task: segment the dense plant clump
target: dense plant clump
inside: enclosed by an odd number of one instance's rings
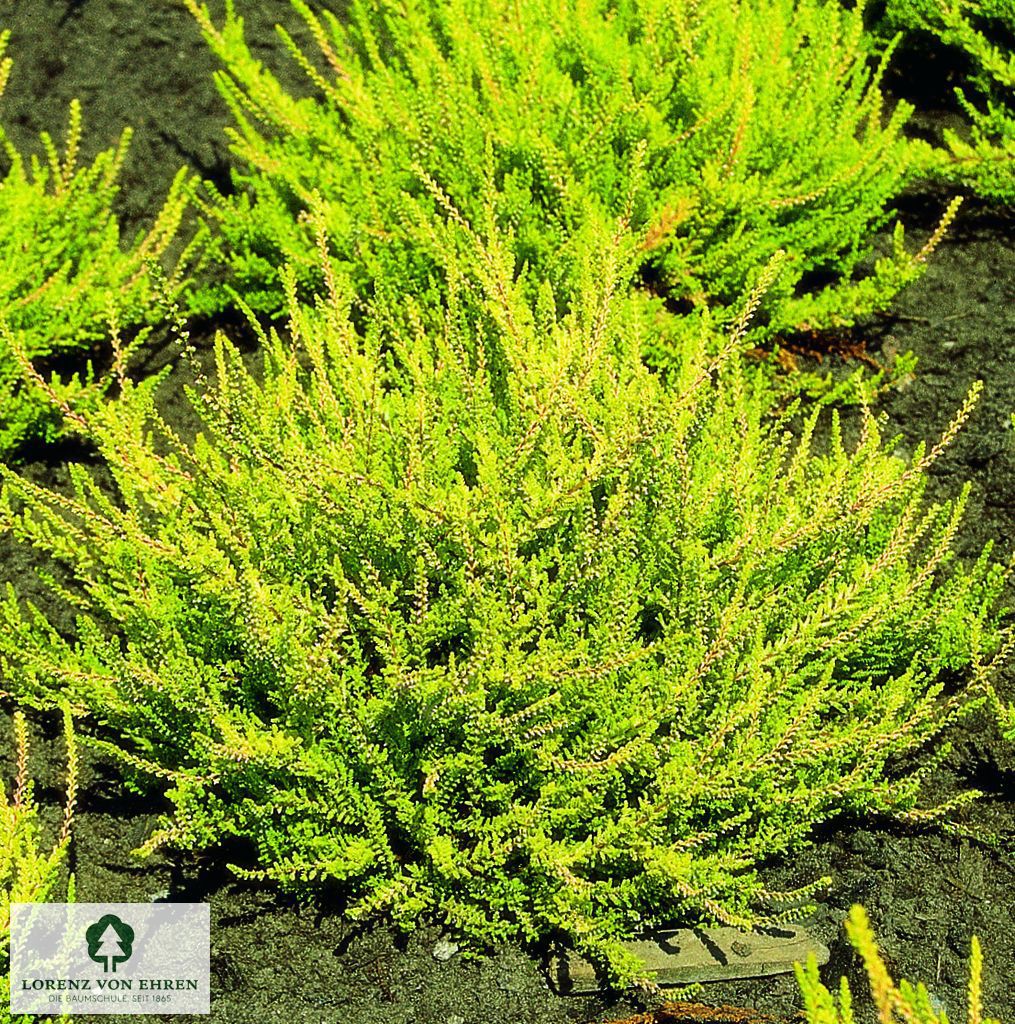
[[[316,195],[323,206],[330,242],[361,296],[399,280],[421,294],[433,287],[433,260],[405,242],[405,202],[427,201],[426,179],[433,179],[471,221],[489,217],[511,233],[512,263],[559,288],[574,269],[573,238],[585,222],[613,218],[630,203],[634,226],[645,229],[642,254],[632,269],[638,279],[687,309],[732,303],[777,248],[788,252],[787,266],[766,300],[767,331],[849,324],[878,308],[921,272],[927,252],[907,253],[899,227],[890,253],[868,264],[874,232],[885,223],[908,170],[910,147],[899,131],[910,109],[903,103],[886,115],[859,10],[847,11],[825,0],[706,0],[702,3],[643,0],[619,2],[426,0],[393,6],[379,0],[356,0],[341,21],[326,13],[322,22],[301,0],[292,0],[318,44],[319,53],[305,54],[281,28],[282,39],[307,75],[317,95],[295,99],[250,52],[231,2],[220,28],[200,0],[186,0],[225,68],[216,79],[232,110],[235,195],[222,196],[209,186],[204,209],[218,233],[227,286],[205,290],[200,301],[216,309],[234,288],[252,309],[276,312],[284,305],[277,267],[294,265],[301,289],[319,286],[319,265],[307,212]]]
[[[103,471],[70,465],[71,492],[45,488],[0,462],[0,527],[62,566],[44,579],[78,619],[65,635],[10,585],[0,600],[0,682],[23,705],[82,716],[96,745],[122,763],[129,785],[162,787],[173,808],[142,848],[206,849],[245,839],[238,874],[295,888],[333,886],[353,919],[385,914],[405,930],[436,916],[474,942],[564,935],[620,984],[644,973],[621,940],[652,925],[717,921],[747,927],[798,916],[826,879],[785,894],[766,890],[757,865],[808,841],[816,824],[844,812],[923,823],[944,817],[976,794],[927,807],[921,784],[947,751],[941,731],[983,703],[1014,726],[989,677],[1014,644],[997,603],[1010,575],[986,551],[966,565],[952,551],[969,489],[942,505],[924,501],[926,471],[971,414],[978,383],[939,442],[901,459],[855,377],[855,416],[787,397],[746,355],[758,336],[854,323],[918,275],[957,207],[915,254],[896,227],[889,254],[874,258],[873,237],[923,158],[901,132],[909,107],[885,113],[864,12],[824,0],[491,0],[353,0],[344,22],[292,0],[320,51],[312,56],[281,35],[315,92],[296,99],[251,54],[231,2],[220,26],[200,0],[185,0],[224,66],[217,81],[232,110],[236,194],[200,193],[219,278],[189,283],[203,231],[166,278],[154,268],[171,251],[192,187],[181,171],[153,228],[125,252],[111,208],[126,142],[79,169],[80,108],[72,106],[64,157],[45,136],[46,161],[25,162],[13,148],[0,199],[8,224],[0,252],[0,456],[25,439],[76,431],[99,449]],[[263,371],[251,372],[227,337],[216,337],[214,378],[208,380],[179,316],[174,324],[196,376],[189,398],[202,427],[194,441],[180,437],[155,407],[156,378],[134,381],[119,328],[170,314],[175,301],[188,311],[242,308],[260,339]],[[53,853],[39,852],[35,807],[22,769],[12,803],[0,793],[0,925],[11,898],[44,899],[57,877],[74,803],[74,748],[66,821]],[[936,1024],[924,993],[890,981],[858,911],[850,934],[867,961],[882,1017]],[[109,334],[114,385],[47,373],[46,358]],[[994,80],[1005,71],[976,20],[953,6],[948,28]],[[800,974],[813,1024],[850,1024],[848,989],[836,1007],[811,966]],[[976,188],[1003,197],[1003,178],[976,177]],[[260,313],[289,318],[267,331]]]
[[[880,1024],[904,1021],[908,1024],[947,1024],[950,1018],[922,983],[914,985],[904,980],[894,982],[880,953],[867,916],[862,907],[854,905],[846,922],[846,930],[853,947],[861,957],[868,976],[871,994]],[[853,998],[846,979],[842,977],[837,998],[820,981],[817,965],[812,957],[806,968],[796,966],[797,977],[804,999],[807,1024],[854,1024]],[[976,936],[971,940],[970,975],[967,992],[966,1024],[999,1024],[994,1019],[983,1017],[982,998],[983,955]]]
[[[60,155],[48,134],[41,137],[46,159],[27,159],[12,146],[0,126],[0,140],[10,166],[0,183],[0,217],[4,226],[0,236],[0,459],[6,458],[25,440],[51,440],[59,422],[50,403],[23,373],[23,363],[77,350],[84,350],[117,329],[151,321],[157,311],[147,264],[165,258],[189,201],[187,171],[180,170],[150,230],[142,233],[124,250],[113,207],[118,178],[131,134],[125,130],[116,147],[100,154],[89,166],[79,166],[78,153],[82,129],[80,105],[71,104],[64,155]],[[70,400],[95,403],[103,390],[80,360],[80,370],[66,379],[47,373],[51,386]],[[179,258],[167,285],[170,294],[180,293],[198,238]],[[12,69],[10,58],[0,59],[0,94]],[[0,57],[6,48],[8,33],[0,33]]]
[[[923,472],[969,414],[975,392],[938,445],[903,462],[865,409],[855,443],[843,442],[835,412],[827,448],[813,441],[820,411],[770,414],[771,396],[741,356],[755,294],[725,344],[708,336],[708,318],[664,379],[641,361],[646,334],[666,328],[663,304],[626,287],[647,237],[627,224],[588,225],[573,239],[569,294],[516,274],[515,243],[492,215],[472,225],[433,183],[426,199],[406,202],[409,241],[439,264],[447,306],[440,319],[409,294],[377,294],[352,323],[356,287],[327,256],[326,209],[311,213],[325,294],[311,307],[296,302],[296,269],[280,274],[289,303],[291,341],[264,335],[265,375],[257,380],[220,335],[215,383],[200,378],[191,398],[205,425],[193,444],[179,438],[153,407],[153,382],[125,382],[117,400],[67,417],[99,445],[117,489],[106,493],[82,466],[71,466],[71,498],[4,470],[2,523],[66,565],[74,582],[57,591],[80,610],[75,638],[65,639],[11,589],[0,607],[0,657],[8,685],[35,706],[65,700],[109,729],[107,748],[133,772],[163,781],[175,809],[145,847],[208,848],[233,835],[254,841],[258,864],[238,871],[290,885],[338,882],[353,918],[384,912],[405,929],[434,913],[472,939],[533,938],[559,930],[625,982],[641,969],[617,941],[643,926],[677,917],[749,924],[781,919],[787,895],[767,892],[755,871],[762,858],[806,841],[814,824],[846,809],[925,822],[950,809],[920,806],[921,781],[940,755],[914,766],[904,759],[989,695],[986,676],[1001,645],[992,610],[1006,576],[987,556],[966,568],[950,552],[964,502],[924,506]],[[939,673],[972,665],[972,684],[948,696]]]
[[[10,904],[16,903],[45,902],[52,896],[62,870],[69,842],[76,800],[78,766],[74,734],[69,713],[64,720],[64,734],[68,752],[65,811],[58,838],[49,851],[44,848],[40,837],[39,810],[33,795],[33,786],[27,770],[28,736],[24,715],[18,711],[14,716],[15,754],[17,777],[10,798],[0,784],[0,1024],[26,1024],[39,1018],[32,1016],[12,1016],[10,1012],[8,953],[10,926]],[[73,878],[62,898],[73,900]],[[62,1024],[69,1024],[68,1018],[61,1017]]]
[[[888,28],[933,35],[945,46],[958,51],[971,68],[967,81],[954,92],[969,121],[965,134],[946,129],[944,136],[945,149],[926,149],[916,164],[923,173],[931,172],[949,182],[966,186],[988,199],[1010,204],[1015,202],[1015,26],[1015,4],[1010,0],[887,0],[884,21]]]

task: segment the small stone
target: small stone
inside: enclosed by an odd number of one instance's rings
[[[668,930],[657,932],[643,939],[625,942],[624,946],[644,963],[649,975],[658,985],[683,985],[697,982],[724,981],[792,973],[796,962],[804,963],[812,954],[820,965],[829,961],[829,950],[799,925],[763,929],[750,933],[727,927]],[[572,951],[563,951],[551,962],[550,977],[560,993],[580,993],[597,991],[601,980],[592,965]],[[498,986],[505,988],[504,979],[498,979]]]
[[[434,946],[432,952],[434,959],[440,962],[448,962],[459,950],[459,945],[456,943],[446,938],[441,938]]]
[[[446,1024],[466,1024],[464,1017],[458,1014],[452,1014],[446,1018]]]

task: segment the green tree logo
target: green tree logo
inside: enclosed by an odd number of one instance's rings
[[[103,973],[116,972],[116,964],[125,962],[131,958],[134,930],[115,915],[107,914],[88,927],[85,934],[89,956],[93,961],[103,964]]]

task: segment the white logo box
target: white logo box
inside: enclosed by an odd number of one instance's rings
[[[10,1007],[13,1014],[208,1014],[210,1010],[210,910],[207,903],[11,903],[10,938]]]

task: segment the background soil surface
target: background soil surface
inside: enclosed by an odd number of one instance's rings
[[[642,1005],[637,999],[555,997],[540,970],[543,950],[503,947],[480,959],[433,957],[439,931],[425,927],[406,939],[380,927],[354,932],[324,899],[306,907],[235,883],[224,868],[199,859],[132,860],[129,852],[148,836],[160,809],[156,799],[123,795],[115,771],[97,759],[87,758],[73,863],[79,900],[207,899],[212,907],[213,1021],[223,1024],[451,1024],[593,1022],[622,1018]],[[1009,842],[1015,831],[1015,757],[983,717],[953,732],[953,754],[928,788],[928,801],[974,785],[986,794],[962,819],[974,830],[1008,837],[996,845],[935,832],[916,834],[871,821],[838,821],[820,830],[811,849],[765,869],[773,885],[793,885],[829,873],[834,885],[810,927],[833,951],[822,977],[832,983],[847,973],[858,993],[866,988],[841,930],[841,919],[853,901],[867,906],[892,971],[925,983],[955,1021],[963,1015],[969,937],[978,933],[986,949],[985,1000],[990,1015],[1015,1022],[1015,862]],[[227,179],[226,112],[211,81],[215,63],[179,0],[0,0],[0,27],[10,27],[14,70],[0,113],[11,140],[22,150],[38,151],[37,132],[63,133],[69,99],[82,100],[87,131],[82,150],[85,158],[112,144],[127,123],[136,133],[123,180],[121,212],[130,233],[150,219],[176,169],[184,163],[223,184]],[[1015,449],[1010,417],[1015,407],[1015,219],[968,205],[923,279],[900,297],[893,313],[865,331],[874,355],[912,348],[920,358],[917,377],[882,405],[905,450],[939,435],[976,377],[985,380],[985,394],[969,426],[933,470],[932,498],[954,495],[967,478],[975,487],[960,546],[975,555],[987,539],[1006,557],[1015,551]],[[303,80],[282,52],[271,27],[278,20],[305,39],[286,2],[240,3],[255,50],[300,91]],[[708,987],[696,998],[789,1015],[801,1008],[794,979],[787,977]],[[62,752],[53,723],[39,722],[31,761],[50,814],[58,812]],[[44,605],[46,593],[31,581],[37,557],[7,539],[0,539],[0,574]],[[918,244],[946,203],[943,196],[915,196],[900,209]],[[30,462],[25,471],[56,484],[66,477],[58,458],[88,455],[67,449]],[[181,369],[166,384],[163,407],[177,423],[188,417],[180,395]],[[152,352],[150,369],[176,359],[171,343]],[[9,744],[0,740],[0,774],[11,774]],[[237,849],[217,863],[248,855]],[[9,735],[7,717],[0,721],[0,736]],[[1000,685],[1013,691],[1011,674]]]

